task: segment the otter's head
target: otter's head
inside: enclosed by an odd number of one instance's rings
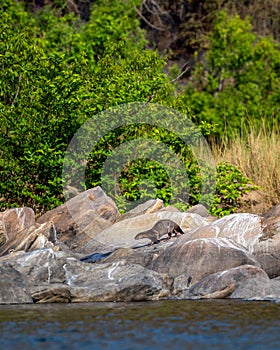
[[[139,232],[141,233],[138,233],[135,237],[136,240],[143,239],[143,238],[147,238],[148,237],[144,237],[144,233],[143,232]]]

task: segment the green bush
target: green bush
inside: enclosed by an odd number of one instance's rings
[[[100,113],[112,107],[133,102],[151,102],[171,107],[184,113],[187,117],[192,118],[184,96],[177,93],[164,72],[165,60],[155,52],[145,49],[145,41],[133,8],[135,1],[97,1],[93,4],[90,22],[84,23],[70,14],[58,17],[54,11],[46,8],[30,14],[21,4],[11,0],[3,0],[0,6],[1,13],[0,52],[1,61],[0,74],[0,121],[1,125],[0,146],[0,208],[25,205],[33,207],[38,214],[62,203],[64,199],[63,192],[62,168],[67,147],[74,134],[86,120],[92,119],[97,133]],[[153,118],[144,125],[134,125],[130,128],[121,128],[104,136],[89,156],[86,177],[86,186],[95,186],[101,183],[102,165],[114,149],[123,142],[137,137],[150,138],[163,143],[182,160],[189,179],[180,178],[180,187],[189,197],[189,202],[180,201],[174,204],[179,206],[192,205],[201,201],[209,205],[212,201],[211,180],[214,174],[200,171],[199,162],[178,136],[169,132],[168,126],[162,129],[151,125]],[[124,197],[132,200],[139,199],[141,183],[147,180],[155,185],[157,196],[161,198],[168,204],[171,197],[170,181],[164,167],[152,160],[144,160],[140,158],[126,165],[121,175],[120,184]],[[187,125],[183,125],[180,132],[194,142],[200,131],[205,135],[213,132],[213,127],[209,123],[201,122],[198,129],[193,130]],[[180,123],[180,117],[174,113],[174,123]],[[203,184],[206,188],[205,195],[200,192]],[[129,115],[121,117],[129,123]],[[108,127],[113,120],[108,119]],[[74,168],[80,164],[71,164]]]
[[[280,92],[280,56],[279,45],[269,37],[262,37],[254,34],[248,17],[243,20],[237,16],[229,16],[224,12],[219,12],[215,25],[209,39],[210,43],[209,51],[206,52],[204,60],[198,62],[185,92],[185,98],[198,121],[205,121],[216,124],[217,132],[221,135],[226,132],[230,137],[233,131],[241,130],[241,125],[248,125],[248,121],[259,124],[263,118],[271,126],[275,120],[280,120],[279,100]]]
[[[223,162],[218,164],[216,168],[217,172],[216,193],[211,209],[211,213],[216,216],[221,216],[230,214],[234,212],[238,207],[240,197],[246,193],[259,188],[252,183],[250,179],[249,179],[243,175],[239,168],[229,163]]]

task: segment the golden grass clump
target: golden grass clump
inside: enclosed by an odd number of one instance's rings
[[[217,163],[224,161],[228,162],[239,167],[245,177],[250,178],[255,185],[259,186],[260,191],[254,193],[255,198],[251,202],[252,210],[259,213],[265,211],[274,205],[280,203],[280,131],[279,126],[268,128],[263,125],[259,128],[252,125],[240,134],[236,134],[233,138],[229,139],[225,137],[219,145],[212,143],[212,152]],[[245,200],[238,211],[248,211],[248,207]],[[254,201],[260,203],[254,207]]]

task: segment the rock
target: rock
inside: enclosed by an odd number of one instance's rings
[[[201,205],[203,204],[198,204],[194,206],[193,206],[187,210],[185,211],[188,213],[195,213],[203,217],[207,217],[209,215],[208,211],[205,206]]]
[[[4,244],[5,244],[8,238],[4,230],[4,228],[2,222],[2,215],[0,215],[0,247]],[[1,212],[0,214],[2,214]]]
[[[265,215],[263,219],[262,226],[263,232],[254,250],[254,254],[260,262],[262,267],[268,274],[272,278],[280,276],[280,205],[274,207]]]
[[[280,300],[280,281],[275,279],[269,279],[261,277],[257,277],[250,279],[246,280],[234,291],[230,297],[232,299],[258,300]]]
[[[0,256],[7,254],[12,251],[19,251],[21,250],[26,251],[30,251],[38,249],[47,248],[53,247],[56,240],[56,232],[53,223],[49,222],[50,223],[39,224],[35,224],[18,232],[13,238],[8,240],[4,245],[0,246]]]
[[[258,215],[243,213],[239,214],[231,214],[213,222],[212,225],[216,231],[215,233],[215,237],[222,237],[229,238],[244,246],[246,248],[253,254],[259,239],[262,235],[263,231],[262,228],[263,223],[262,218]]]
[[[0,304],[20,304],[33,303],[32,299],[24,278],[21,274],[12,267],[8,265],[0,266],[0,273],[1,277],[0,282]]]
[[[265,219],[279,217],[280,215],[280,203],[276,205],[271,208],[266,212],[262,215]]]
[[[28,303],[32,300],[39,303],[50,302],[79,302],[102,301],[125,301],[148,300],[156,300],[168,294],[166,290],[163,290],[164,282],[163,276],[156,272],[146,269],[138,264],[128,264],[124,261],[120,260],[113,263],[89,264],[81,262],[74,257],[70,257],[64,252],[56,252],[51,249],[44,249],[17,255],[11,254],[9,261],[6,256],[0,259],[0,268],[9,268],[12,272],[18,276],[18,280],[12,279],[10,284],[12,289],[21,288],[24,279],[26,284],[25,288],[30,292]]]
[[[262,268],[267,272],[270,278],[273,278],[280,275],[280,216],[267,216],[267,218],[261,217],[262,216],[246,213],[241,213],[239,214],[232,214],[215,221],[210,225],[196,229],[189,234],[189,239],[222,237],[231,239],[242,245],[250,251],[260,263]],[[276,210],[273,212],[277,213]]]
[[[78,252],[83,250],[83,246],[89,241],[93,239],[100,232],[114,223],[118,217],[119,213],[116,205],[112,199],[106,195],[100,187],[95,187],[84,192],[72,198],[64,204],[42,215],[37,221],[39,223],[53,222],[57,232],[57,238],[72,250],[76,250]]]
[[[23,208],[17,208],[7,209],[3,214],[2,219],[2,223],[7,239],[10,240],[14,239],[17,233],[18,232],[23,230],[35,224],[35,215],[34,211],[30,208],[26,207],[21,207]]]
[[[101,261],[104,263],[113,263],[122,260],[127,262],[125,263],[134,264],[138,264],[144,267],[145,267],[149,266],[152,261],[154,256],[156,253],[150,248],[152,247],[145,247],[137,249],[127,248],[120,248],[115,251],[107,257]]]
[[[118,248],[130,248],[137,247],[151,243],[149,239],[138,241],[133,238],[139,233],[151,228],[158,221],[164,219],[169,219],[175,222],[185,231],[193,229],[198,227],[207,225],[209,223],[206,218],[202,218],[199,214],[163,211],[155,213],[140,215],[129,219],[123,220],[112,225],[95,236],[93,241],[89,241],[84,247],[83,252],[87,254],[93,253],[96,248],[96,241],[109,248],[107,250],[114,250]]]
[[[64,286],[60,284],[53,284],[49,285],[37,286],[31,288],[31,293],[33,302],[41,304],[46,303],[70,303],[71,301],[71,294],[70,290],[68,286]]]
[[[121,260],[112,264],[108,263],[95,265],[89,264],[84,264],[73,260],[66,265],[65,269],[68,277],[66,282],[71,288],[71,298],[72,302],[105,301],[126,301],[157,300],[160,298],[163,286],[163,280],[162,276],[154,271],[148,270],[137,264],[127,264]]]
[[[126,213],[122,215],[118,218],[118,221],[124,220],[141,215],[146,214],[148,214],[156,212],[164,208],[164,204],[162,200],[160,199],[151,199],[142,204],[139,205],[134,208]]]
[[[63,284],[66,279],[66,275],[63,266],[67,263],[67,259],[75,259],[71,257],[68,257],[65,252],[56,252],[50,248],[30,252],[12,253],[8,256],[0,257],[0,266],[6,265],[10,266],[17,271],[26,278],[29,288],[38,285],[59,283]]]
[[[260,268],[256,266],[250,265],[243,265],[233,268],[229,269],[212,274],[205,277],[195,284],[190,288],[189,288],[188,284],[183,284],[181,279],[174,281],[174,288],[177,293],[183,290],[183,295],[181,292],[181,298],[225,298],[230,296],[238,286],[249,279],[258,277],[264,279],[269,280],[269,278],[265,272]]]
[[[189,240],[187,236],[180,236],[173,245],[164,251],[151,263],[150,268],[160,273],[164,273],[171,277],[175,278],[181,275],[185,275],[187,279],[190,279],[192,284],[197,282],[206,276],[216,272],[247,264],[259,266],[259,264],[253,256],[242,246],[230,239],[224,238],[201,238]]]
[[[153,261],[164,251],[168,249],[174,242],[176,239],[175,237],[170,240],[166,242],[165,241],[155,245],[151,246],[150,245],[137,248],[138,249],[126,248],[121,248],[117,249],[113,252],[107,257],[102,260],[103,263],[108,262],[112,263],[117,261],[122,260],[126,261],[126,263],[131,264],[138,264],[146,268],[150,268]]]
[[[171,212],[177,212],[177,213],[181,211],[177,208],[173,206],[169,205],[170,206],[167,206],[159,210],[159,211],[163,212],[162,211],[166,212],[164,211]]]
[[[268,203],[270,199],[268,195],[265,191],[259,190],[254,190],[243,194],[238,200],[238,206],[240,209],[237,208],[236,212],[240,212],[247,213],[262,215],[262,213],[268,209]]]

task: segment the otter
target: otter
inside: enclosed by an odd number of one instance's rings
[[[167,240],[171,239],[172,233],[175,233],[175,236],[177,236],[179,232],[180,234],[184,234],[183,230],[181,228],[178,224],[171,220],[166,219],[164,220],[159,220],[151,229],[138,233],[135,237],[136,240],[147,238],[151,240],[151,245],[158,243],[160,239],[163,235],[168,234]]]

